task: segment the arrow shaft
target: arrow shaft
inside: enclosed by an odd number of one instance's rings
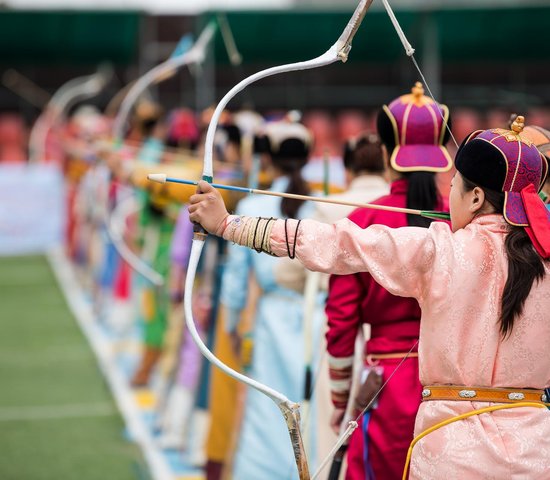
[[[269,191],[268,190],[252,189],[248,188],[217,184],[210,184],[215,188],[238,192],[272,196],[308,201],[354,207],[359,208],[367,208],[394,212],[399,213],[421,215],[430,218],[434,218],[429,213],[435,213],[438,218],[446,219],[449,215],[445,212],[426,212],[421,210],[368,203],[353,202],[342,200],[312,196],[295,194]],[[165,181],[170,182],[196,186],[199,183],[191,180],[179,179],[172,177],[167,177]]]

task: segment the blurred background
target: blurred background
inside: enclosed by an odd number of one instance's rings
[[[177,352],[182,348],[181,299],[184,273],[170,270],[167,246],[162,257],[148,249],[147,221],[164,233],[159,217],[170,219],[170,235],[190,190],[153,190],[143,178],[160,163],[183,169],[181,174],[198,178],[205,132],[215,104],[239,81],[264,68],[313,58],[327,50],[339,36],[357,3],[349,0],[0,0],[0,479],[5,480],[77,479],[228,479],[241,420],[219,420],[215,398],[237,417],[242,401],[234,385],[214,392],[215,375],[202,363],[192,380],[193,401],[169,393],[184,362]],[[458,143],[475,128],[505,127],[512,113],[524,114],[528,124],[550,127],[550,68],[547,27],[550,21],[550,0],[395,0],[391,2],[435,100],[450,107],[453,133]],[[216,154],[223,165],[221,177],[229,183],[269,186],[270,179],[252,146],[258,121],[302,121],[314,138],[304,177],[322,193],[344,189],[343,143],[364,131],[374,131],[380,106],[407,92],[421,77],[405,51],[381,2],[375,0],[356,36],[348,63],[273,76],[250,86],[232,100],[221,122],[225,136],[216,139]],[[202,273],[205,296],[203,335],[214,349],[217,328],[219,292],[225,253],[218,253]],[[152,298],[158,313],[162,287],[168,312],[160,330],[175,330],[176,346],[150,345],[143,297]],[[165,60],[181,58],[208,27],[213,29],[203,43],[200,61],[186,62],[188,68],[170,66],[141,88],[138,79]],[[437,177],[442,194],[448,193],[450,174]],[[238,135],[239,151],[234,162],[229,147]],[[170,422],[180,429],[169,439]],[[131,103],[123,104],[130,91],[136,94]],[[186,420],[173,411],[190,411]],[[247,360],[236,358],[244,372]],[[239,198],[227,198],[233,209]],[[142,210],[154,219],[143,219]]]
[[[17,0],[2,2],[0,40],[3,86],[0,98],[1,110],[19,112],[30,126],[40,110],[13,91],[23,80],[18,73],[41,88],[35,103],[43,102],[69,79],[92,73],[101,64],[107,62],[115,69],[113,78],[93,103],[104,107],[119,89],[170,55],[184,33],[198,34],[221,7],[225,10],[242,62],[238,69],[231,66],[222,36],[218,34],[210,47],[200,80],[195,82],[185,72],[153,89],[152,93],[164,106],[184,105],[205,109],[241,78],[268,66],[311,58],[323,52],[339,34],[355,2],[344,0],[339,2],[296,0],[243,1],[140,1],[108,2]],[[493,110],[544,108],[550,100],[546,56],[544,22],[548,13],[548,2],[541,0],[503,1],[489,0],[450,2],[431,0],[394,0],[393,5],[399,13],[399,20],[431,85],[434,96],[451,107],[470,108],[486,117]],[[349,62],[343,70],[340,65],[266,80],[251,87],[231,105],[235,108],[249,100],[259,109],[279,108],[286,104],[297,109],[323,108],[332,115],[346,108],[357,108],[369,112],[411,85],[417,77],[381,4],[375,1],[367,21],[356,36]]]

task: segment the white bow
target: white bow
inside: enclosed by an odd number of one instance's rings
[[[280,409],[285,419],[290,435],[300,480],[309,480],[316,477],[318,473],[311,478],[301,437],[300,424],[299,405],[291,401],[283,394],[232,369],[216,357],[204,344],[198,333],[193,319],[192,304],[192,293],[198,264],[206,235],[201,229],[196,229],[192,246],[186,280],[184,301],[186,322],[189,332],[202,353],[208,360],[230,376],[263,393],[273,400]],[[322,67],[339,61],[346,62],[353,38],[373,0],[361,0],[354,13],[340,37],[324,54],[311,60],[269,68],[250,76],[239,83],[228,92],[217,105],[208,128],[205,145],[205,152],[203,172],[203,180],[212,182],[213,176],[213,146],[216,129],[222,112],[233,97],[249,85],[259,80],[276,74]]]

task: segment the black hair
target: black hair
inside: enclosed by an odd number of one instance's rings
[[[149,117],[151,118],[144,119],[141,123],[140,125],[142,133],[145,137],[150,137],[160,120],[160,117],[155,118]]]
[[[228,143],[232,143],[240,148],[242,139],[242,135],[240,129],[236,125],[230,124],[226,124],[224,125],[220,125],[220,129],[224,130],[227,136]]]
[[[505,249],[508,260],[508,276],[503,290],[499,323],[500,333],[504,339],[511,334],[516,319],[521,315],[526,300],[534,282],[542,280],[545,274],[545,270],[543,261],[536,251],[527,233],[524,228],[510,225],[510,230],[505,239]],[[485,198],[494,208],[497,213],[503,213],[505,200],[505,193],[480,186],[469,180],[461,174],[463,180],[464,192],[472,191],[476,186],[484,190]]]
[[[419,171],[417,172],[407,172],[402,174],[406,178],[408,182],[406,207],[411,209],[422,210],[435,210],[440,202],[440,198],[435,181],[435,172],[430,172]],[[429,227],[434,220],[413,214],[407,214],[407,224],[410,226]]]
[[[310,195],[310,190],[309,186],[302,176],[301,171],[307,162],[309,153],[309,147],[301,140],[297,138],[288,138],[284,140],[275,149],[267,136],[258,144],[259,147],[263,146],[270,153],[273,165],[282,171],[289,178],[289,183],[285,193],[304,195]],[[290,198],[283,198],[281,202],[281,211],[286,218],[295,218],[300,208],[304,201]]]
[[[348,140],[345,145],[343,155],[343,159],[344,167],[357,175],[364,172],[371,173],[382,173],[384,169],[384,165],[380,138],[375,134],[364,134],[358,137]]]
[[[407,179],[408,183],[406,208],[424,210],[435,210],[440,201],[439,195],[435,181],[435,173],[426,171],[411,172],[403,173],[403,177]],[[377,116],[377,129],[382,142],[385,146],[390,157],[396,146],[396,140],[393,125],[384,109],[381,109]],[[407,214],[407,224],[410,226],[429,227],[433,220],[419,216],[420,215]],[[450,138],[450,130],[451,122],[450,115],[447,124],[449,128],[445,128],[442,145],[446,144]]]

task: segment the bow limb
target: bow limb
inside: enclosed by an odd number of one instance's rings
[[[100,66],[97,72],[91,75],[71,79],[60,87],[51,98],[42,113],[35,122],[29,136],[29,163],[35,163],[44,160],[46,149],[46,143],[48,135],[51,129],[55,127],[64,117],[69,108],[77,102],[97,95],[109,81],[112,75],[112,69],[107,66]]]
[[[186,65],[199,64],[203,62],[206,54],[206,49],[213,37],[216,29],[216,24],[212,22],[206,26],[193,46],[185,53],[177,57],[171,58],[153,68],[146,73],[135,82],[125,96],[113,125],[113,136],[115,141],[123,139],[123,133],[126,122],[132,108],[142,93],[151,85],[167,76],[172,74],[179,68]]]
[[[341,60],[338,54],[338,47],[336,43],[326,52],[320,56],[308,61],[300,62],[273,67],[267,69],[252,75],[242,81],[232,88],[222,99],[218,104],[212,117],[207,133],[205,145],[205,153],[203,178],[207,177],[211,179],[213,176],[213,146],[215,133],[221,114],[231,99],[248,86],[257,81],[267,77],[282,73],[311,69],[326,66]]]
[[[138,79],[131,87],[126,94],[113,124],[113,136],[116,143],[121,143],[124,135],[124,126],[133,106],[143,92],[152,84],[164,78],[181,67],[202,62],[205,57],[207,47],[214,35],[216,28],[215,23],[211,22],[205,28],[191,49],[184,54],[177,57],[171,58],[155,67]],[[130,249],[114,226],[113,221],[106,218],[107,230],[115,248],[119,254],[129,265],[135,271],[156,286],[161,286],[165,283],[162,275],[152,268]]]
[[[52,97],[51,102],[55,106],[58,111],[59,115],[63,115],[76,103],[99,94],[111,78],[113,74],[112,66],[106,65],[101,65],[96,73],[89,76],[76,78],[68,82],[59,89]]]
[[[192,291],[198,263],[206,235],[200,231],[196,231],[194,236],[186,281],[185,296],[184,300],[186,323],[194,341],[207,359],[227,374],[236,379],[263,393],[273,400],[280,409],[285,419],[291,440],[299,474],[300,480],[309,480],[310,476],[305,452],[301,436],[300,423],[299,405],[291,401],[281,393],[232,369],[219,360],[206,346],[200,338],[195,326],[192,314]],[[263,78],[281,73],[315,68],[328,65],[340,60],[336,43],[324,54],[312,60],[270,68],[255,74],[242,81],[230,90],[220,102],[213,115],[207,133],[205,148],[203,179],[209,182],[213,181],[213,145],[216,128],[222,112],[233,97],[247,86]]]
[[[351,48],[351,43],[365,15],[373,0],[361,0],[355,11],[343,32],[336,42],[325,53],[320,56],[308,61],[300,62],[273,67],[254,74],[243,80],[231,89],[222,99],[217,106],[211,120],[207,133],[205,145],[204,172],[204,176],[209,177],[213,177],[212,165],[213,163],[213,148],[214,138],[219,119],[223,111],[231,99],[238,93],[251,84],[261,79],[281,73],[312,69],[329,65],[338,61],[346,62]]]
[[[119,202],[114,209],[111,215],[110,221],[106,222],[107,232],[117,251],[120,255],[128,264],[131,268],[148,280],[154,285],[159,287],[164,285],[164,278],[146,263],[137,257],[124,241],[122,233],[125,227],[126,219],[131,215],[139,211],[139,207],[136,203],[134,197],[130,195],[125,199]]]
[[[192,302],[192,292],[195,281],[196,272],[204,244],[204,233],[196,232],[193,240],[186,279],[184,302],[186,326],[194,341],[203,355],[212,363],[228,375],[245,384],[261,392],[274,401],[281,411],[286,422],[291,439],[297,464],[300,480],[309,480],[310,476],[306,457],[301,437],[299,405],[289,400],[286,396],[272,388],[246,376],[229,367],[216,357],[205,345],[197,331],[193,317]]]
[[[130,197],[117,202],[112,211],[107,208],[103,213],[103,220],[107,234],[115,249],[122,259],[137,273],[157,287],[162,287],[165,282],[163,276],[141,258],[126,244],[122,233],[125,221],[130,215],[137,212],[140,209],[134,205],[134,199],[131,195]]]
[[[281,393],[234,370],[222,362],[208,349],[199,336],[193,320],[192,303],[192,292],[198,264],[206,236],[205,232],[197,227],[194,237],[186,280],[185,297],[184,301],[185,307],[186,324],[193,339],[198,346],[201,352],[208,360],[230,376],[262,392],[274,401],[280,409],[286,421],[292,444],[300,480],[307,480],[311,479],[301,436],[300,425],[299,405],[289,400]],[[231,99],[249,85],[261,79],[281,73],[311,69],[329,65],[338,61],[346,62],[351,46],[351,42],[366,12],[373,0],[361,0],[344,31],[337,41],[324,54],[311,60],[273,67],[257,73],[245,79],[232,88],[222,99],[217,106],[212,117],[206,136],[203,179],[211,183],[213,179],[213,146],[215,133],[221,114]]]

